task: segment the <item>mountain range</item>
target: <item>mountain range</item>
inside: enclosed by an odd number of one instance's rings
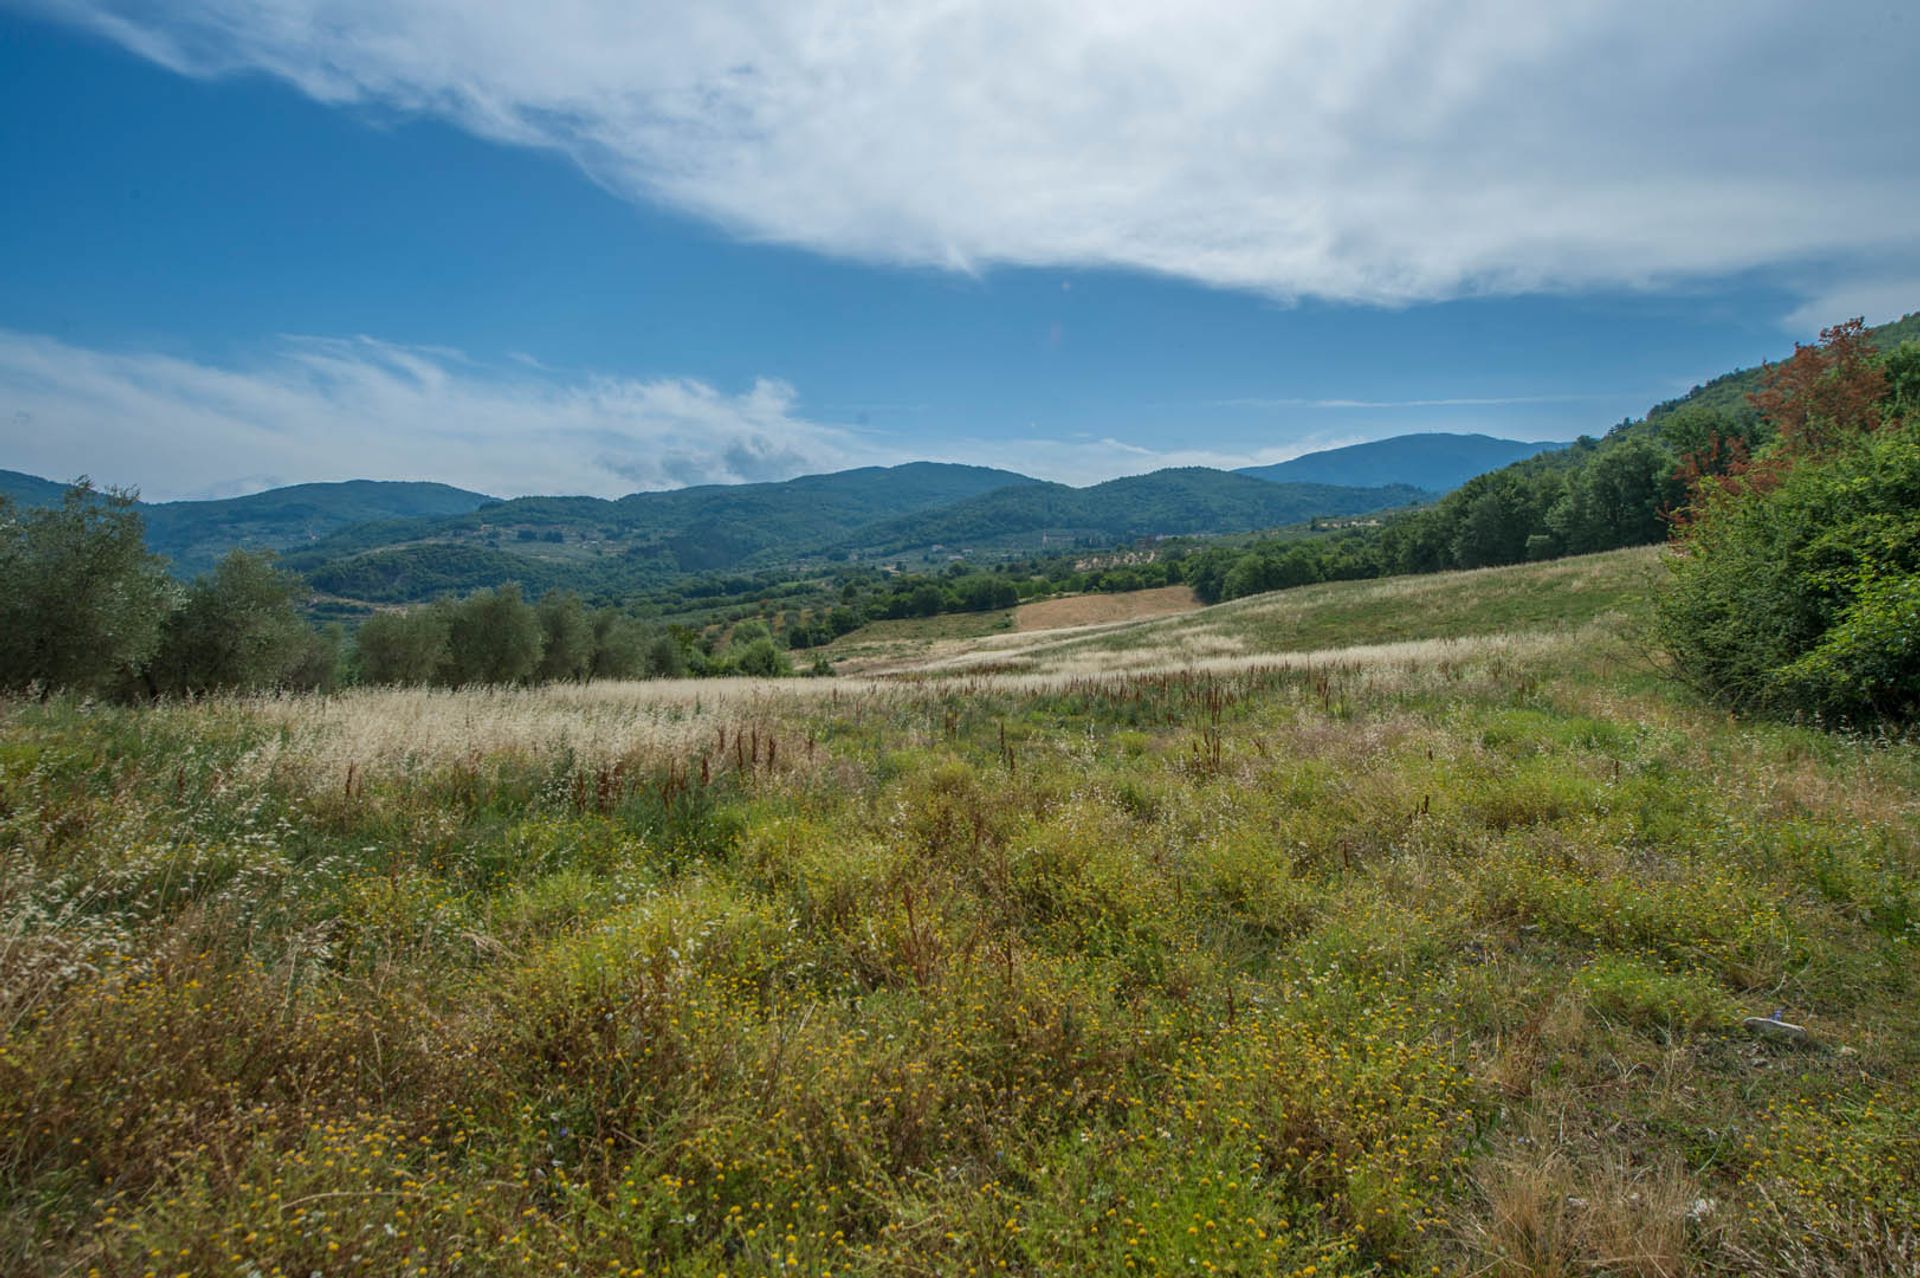
[[[1365,486],[1401,485],[1445,492],[1476,476],[1543,452],[1566,448],[1565,442],[1508,440],[1477,434],[1418,433],[1313,452],[1282,463],[1238,469],[1237,473],[1270,481]]]
[[[365,602],[401,602],[513,580],[535,592],[560,585],[603,596],[652,587],[682,576],[848,561],[939,563],[958,555],[989,556],[1124,542],[1159,535],[1231,533],[1418,504],[1476,473],[1557,445],[1492,439],[1485,436],[1413,435],[1325,452],[1237,473],[1200,468],[1172,469],[1076,488],[997,469],[929,462],[857,469],[772,483],[704,486],[618,498],[529,497],[507,500],[435,483],[356,481],[295,485],[228,499],[140,503],[150,544],[185,578],[205,570],[235,545],[272,550],[324,594]],[[19,472],[0,471],[0,493],[27,507],[57,503],[66,486]]]
[[[228,550],[238,546],[288,551],[338,530],[375,521],[438,518],[465,513],[498,499],[438,483],[355,480],[342,482],[299,484],[226,499],[138,503],[150,548],[168,558],[177,575],[190,578],[213,566]],[[24,507],[48,506],[60,503],[68,485],[17,472],[0,469],[0,495]]]

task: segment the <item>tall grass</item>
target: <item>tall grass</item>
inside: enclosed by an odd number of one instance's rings
[[[1920,925],[1920,758],[1913,746],[1738,724],[1671,695],[1608,625],[1576,615],[1567,627],[1469,640],[1418,634],[1367,649],[1144,663],[1133,669],[1080,660],[889,681],[725,682],[216,701],[141,710],[11,701],[0,709],[0,1267],[21,1274],[598,1273],[752,1274],[1909,1272],[1920,1222],[1920,1040],[1911,1026]],[[1806,1047],[1749,1036],[1741,1018],[1778,1010],[1813,1033]]]

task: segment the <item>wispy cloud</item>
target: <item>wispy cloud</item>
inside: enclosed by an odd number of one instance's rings
[[[97,350],[38,335],[0,330],[0,466],[64,480],[86,472],[101,482],[139,486],[151,499],[228,496],[289,483],[356,478],[434,480],[503,496],[537,493],[611,495],[691,484],[762,481],[862,465],[887,465],[922,458],[1006,467],[1076,485],[1175,465],[1261,465],[1355,439],[1322,435],[1255,449],[1157,448],[1117,438],[950,438],[931,448],[813,418],[803,411],[796,388],[770,377],[731,392],[692,378],[637,379],[591,373],[563,373],[521,356],[492,365],[451,349],[400,345],[371,338],[288,337],[243,366],[221,366],[169,354]]]
[[[0,439],[6,466],[64,479],[86,471],[102,481],[141,485],[152,496],[215,495],[291,482],[365,477],[437,480],[506,496],[533,492],[613,495],[641,489],[780,478],[867,460],[873,449],[856,434],[800,416],[793,387],[769,378],[732,393],[690,378],[643,380],[607,376],[557,377],[519,362],[492,368],[448,350],[410,347],[369,339],[289,338],[246,367],[226,368],[168,355],[92,350],[38,336],[0,331]]]
[[[1888,322],[1920,309],[1920,260],[1904,264],[1884,263],[1872,274],[1850,276],[1810,288],[1807,300],[1783,318],[1783,325],[1796,336],[1810,341],[1820,329],[1853,317],[1863,317],[1869,325]]]
[[[612,190],[702,215],[745,236],[869,260],[972,270],[997,263],[1126,267],[1270,293],[1387,302],[1548,289],[1630,286],[1813,259],[1851,265],[1920,260],[1920,167],[1893,160],[1886,129],[1920,111],[1920,27],[1872,0],[1704,0],[1680,5],[1652,0],[1311,0],[1283,5],[1254,0],[987,0],[958,6],[942,0],[738,0],[668,5],[619,0],[178,0],[38,0],[148,58],[197,77],[265,71],[322,100],[439,116],[499,142],[561,150]]]

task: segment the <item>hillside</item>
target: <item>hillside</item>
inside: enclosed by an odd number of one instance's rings
[[[1325,585],[1130,625],[960,639],[901,678],[678,681],[233,697],[137,708],[61,698],[0,700],[0,809],[9,833],[12,991],[0,1087],[14,1195],[37,1212],[4,1217],[20,1273],[190,1272],[908,1274],[1907,1274],[1920,1230],[1920,1045],[1912,1032],[1920,747],[1729,718],[1654,676],[1632,636],[1652,551],[1443,576]]]
[[[1080,538],[1109,543],[1150,536],[1234,532],[1300,522],[1316,516],[1356,515],[1417,503],[1430,495],[1409,486],[1355,488],[1315,484],[1280,484],[1205,468],[1178,468],[1121,478],[1082,488],[1044,482],[998,491],[952,506],[864,528],[834,544],[833,549],[883,556],[935,546],[973,549],[1039,545],[1040,533],[1067,545]]]
[[[965,500],[986,492],[1037,483],[1010,471],[941,463],[914,463],[888,468],[873,467],[760,484],[708,485],[607,500],[587,497],[529,497],[499,502],[457,517],[364,525],[315,543],[286,561],[330,594],[376,601],[401,601],[517,580],[532,591],[558,586],[607,595],[641,589],[684,575],[730,570],[759,561],[787,562],[864,524]]]
[[[1659,548],[1644,547],[1515,566],[1312,585],[1255,595],[1177,615],[1040,632],[1019,626],[1020,633],[966,635],[967,643],[934,625],[918,633],[898,623],[875,623],[837,639],[824,653],[844,672],[924,676],[990,671],[997,674],[1060,676],[1212,665],[1235,667],[1279,654],[1328,653],[1440,641],[1468,641],[1489,635],[1552,635],[1604,622],[1634,624],[1644,619],[1659,570]]]
[[[1566,447],[1564,443],[1545,441],[1523,442],[1476,434],[1416,433],[1311,453],[1278,464],[1238,469],[1237,473],[1271,481],[1356,486],[1405,485],[1437,492],[1449,490],[1480,474],[1537,454]]]
[[[1693,387],[1686,395],[1652,406],[1646,418],[1651,422],[1682,407],[1698,407],[1737,414],[1751,413],[1747,396],[1760,389],[1764,366],[1734,370]],[[1906,315],[1900,319],[1867,330],[1874,344],[1883,353],[1907,341],[1920,341],[1920,310]]]
[[[57,505],[66,490],[67,485],[20,472],[0,469],[0,496],[22,507],[30,508]]]
[[[944,559],[962,551],[985,555],[1087,542],[1104,546],[1152,535],[1246,531],[1327,515],[1359,514],[1419,501],[1425,494],[1411,488],[1351,489],[1320,485],[1283,485],[1206,469],[1162,471],[1078,489],[984,468],[917,463],[899,468],[858,470],[770,484],[703,487],[603,501],[589,498],[528,498],[499,503],[457,518],[369,525],[344,531],[287,559],[322,591],[345,598],[394,603],[516,580],[533,592],[559,586],[608,596],[644,589],[694,573],[798,569],[883,557]]]
[[[284,553],[306,545],[337,530],[377,520],[442,517],[469,512],[495,500],[485,495],[437,483],[356,480],[334,483],[301,484],[230,499],[157,503],[142,507],[150,546],[173,561],[176,572],[189,577],[207,569],[234,546],[273,549]]]
[[[175,572],[184,577],[199,575],[235,546],[288,552],[342,529],[375,521],[440,517],[466,513],[496,499],[439,483],[354,480],[289,486],[226,499],[139,503],[149,546],[169,559]],[[59,501],[67,485],[12,471],[0,471],[0,493],[24,506],[51,506]]]

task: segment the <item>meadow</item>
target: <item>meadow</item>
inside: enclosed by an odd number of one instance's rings
[[[1912,743],[1737,720],[1692,701],[1664,677],[1642,638],[1651,551],[1476,572],[1320,586],[1140,623],[942,638],[881,677],[592,684],[521,690],[377,690],[126,707],[59,699],[0,702],[0,1271],[25,1275],[594,1274],[774,1275],[1189,1274],[1910,1274],[1920,1267],[1920,751]],[[1777,1011],[1805,1040],[1743,1025]]]

